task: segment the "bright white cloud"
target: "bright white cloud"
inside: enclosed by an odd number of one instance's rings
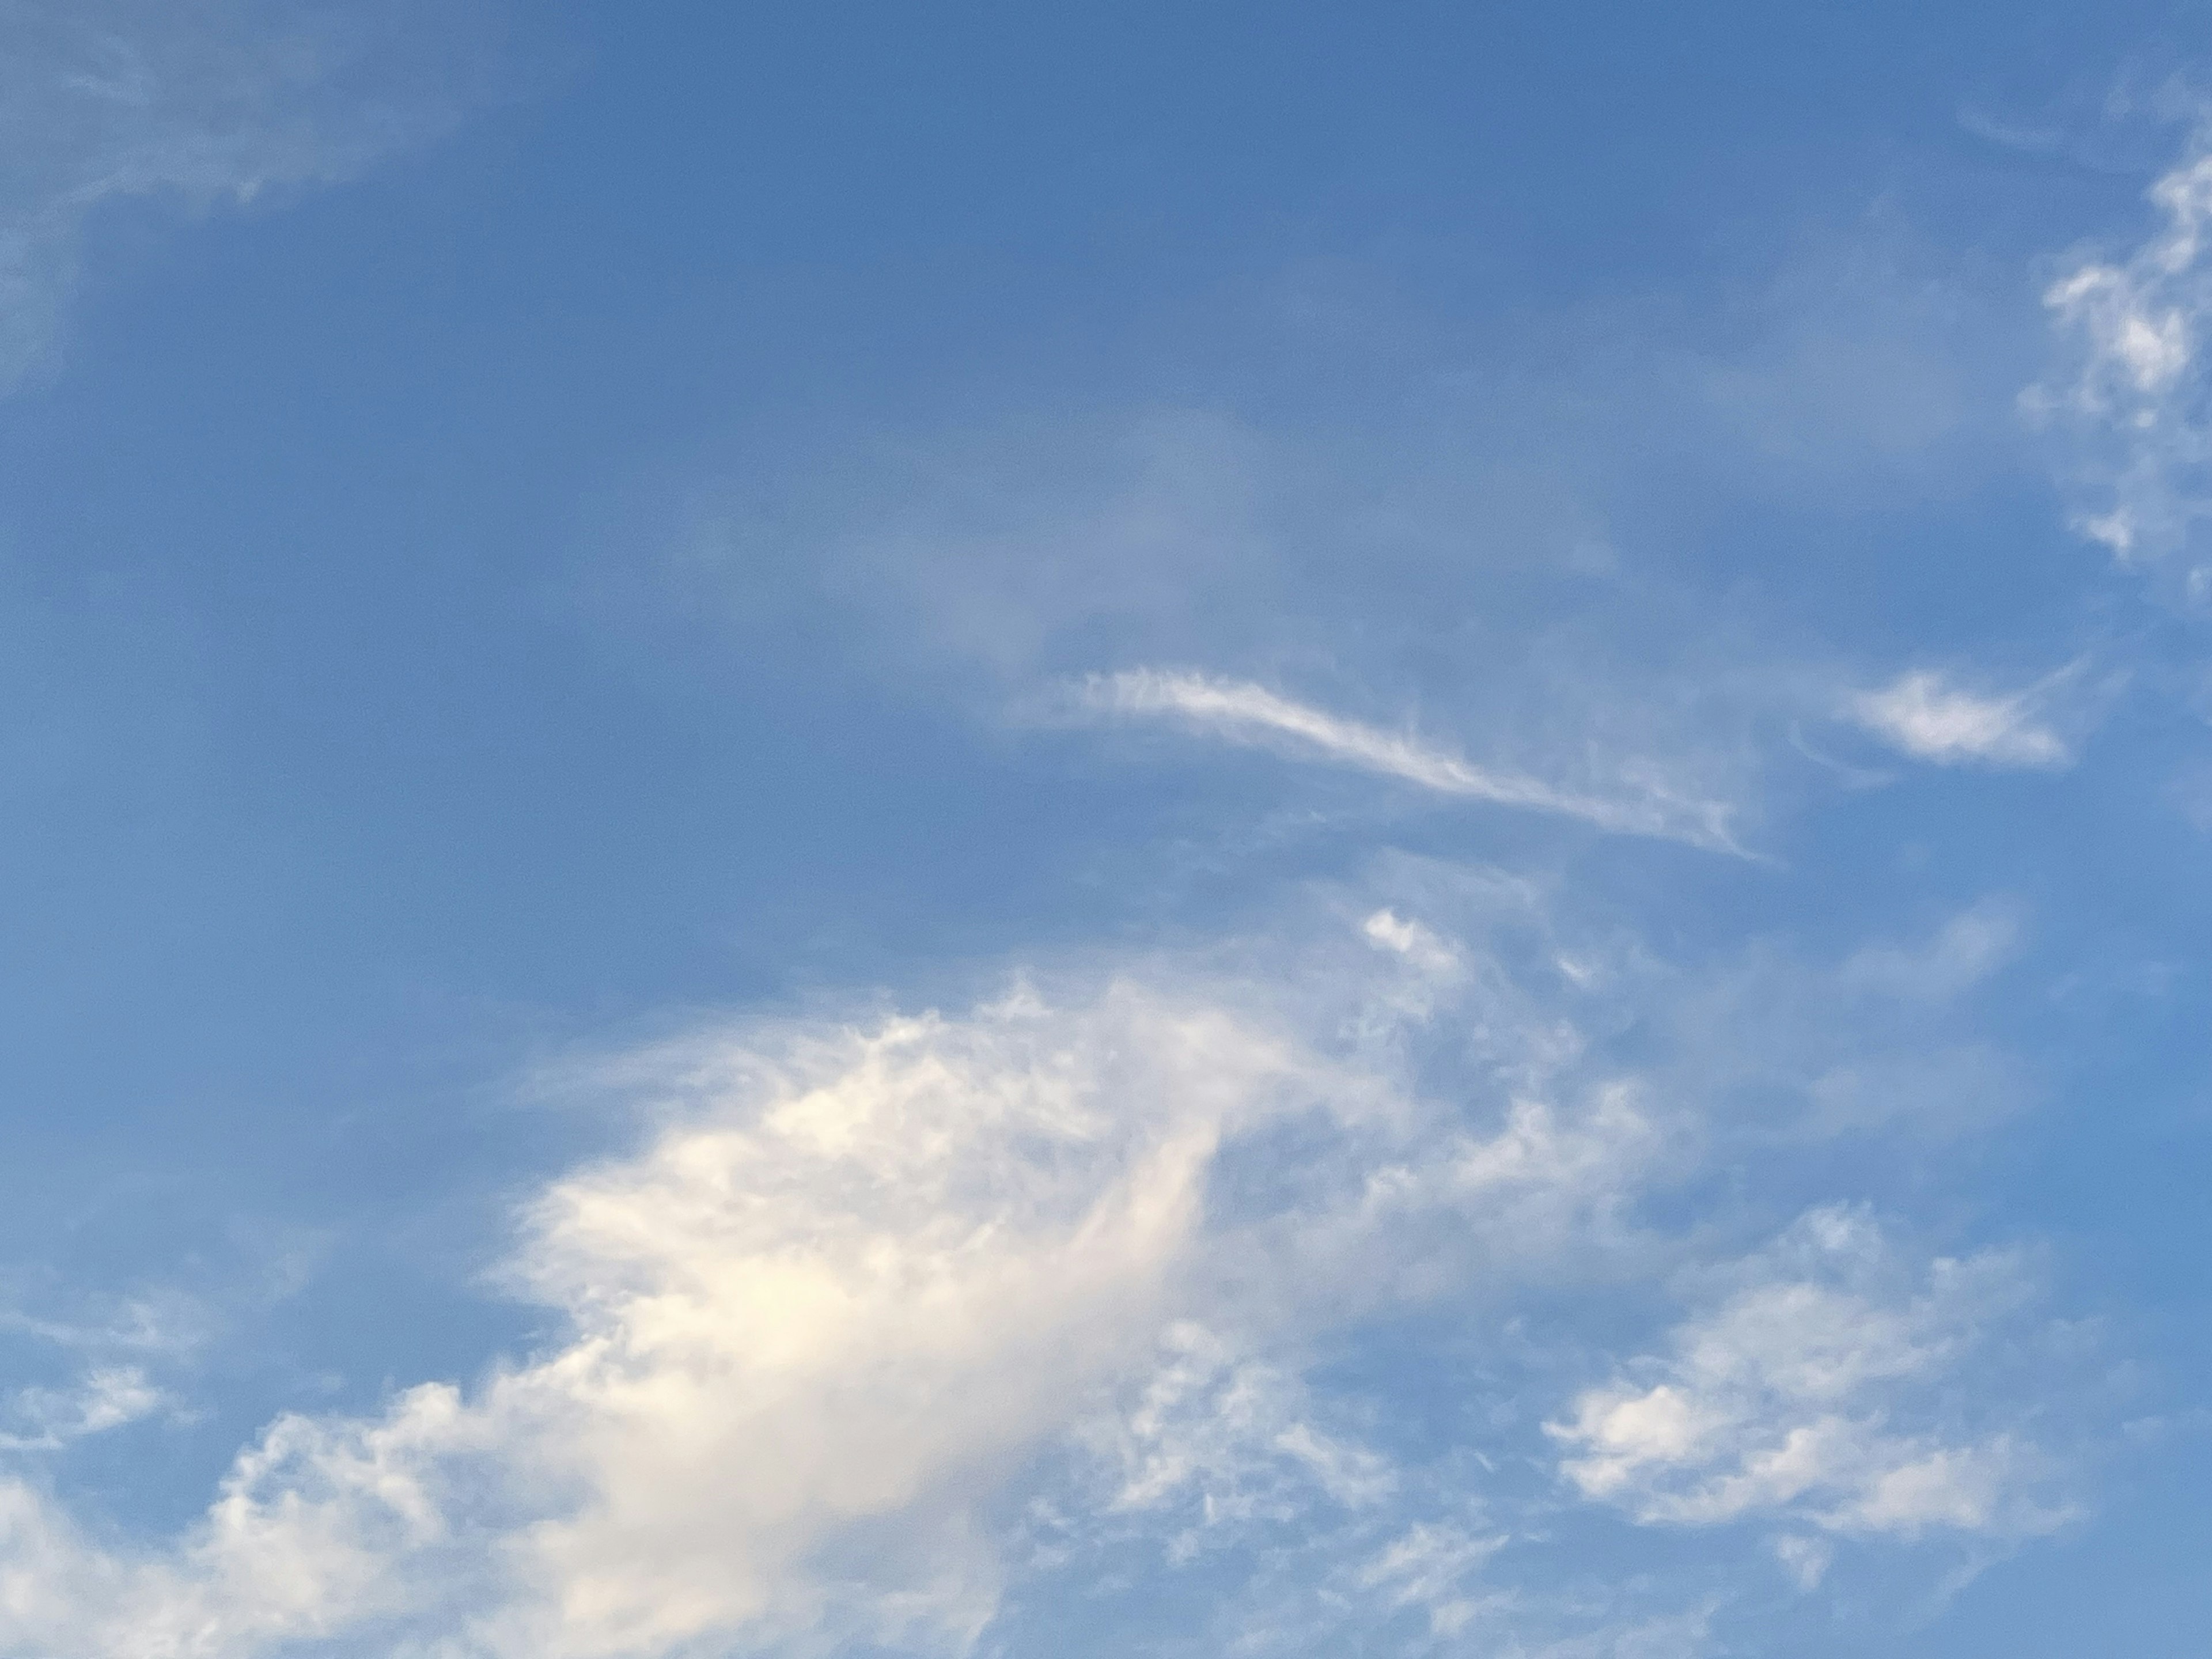
[[[1361,926],[1364,935],[1378,948],[1395,952],[1422,973],[1440,976],[1452,972],[1459,966],[1457,954],[1423,923],[1399,916],[1394,910],[1385,908],[1370,914]]]
[[[2017,1264],[2002,1255],[1938,1260],[1914,1276],[1869,1218],[1848,1210],[1814,1211],[1765,1257],[1749,1265],[1747,1284],[1673,1333],[1668,1357],[1632,1367],[1629,1377],[1583,1393],[1548,1431],[1565,1449],[1561,1472],[1583,1496],[1618,1505],[1647,1524],[1711,1525],[1756,1516],[1793,1517],[1836,1533],[1916,1535],[1936,1527],[1972,1533],[2039,1532],[2058,1523],[2063,1513],[2038,1503],[2033,1488],[2044,1472],[2039,1453],[2009,1428],[1970,1430],[1947,1419],[1943,1384],[1990,1326],[2014,1313],[2024,1294]]]
[[[146,1559],[113,1555],[88,1542],[28,1486],[5,1487],[9,1531],[0,1548],[22,1592],[0,1595],[0,1653],[246,1656],[310,1638],[389,1640],[416,1626],[449,1632],[438,1652],[574,1659],[673,1654],[744,1633],[758,1644],[859,1620],[861,1632],[958,1647],[994,1607],[998,1577],[977,1506],[1030,1452],[1069,1431],[1102,1386],[1151,1375],[1129,1427],[1123,1505],[1141,1508],[1188,1486],[1217,1510],[1263,1502],[1261,1489],[1290,1474],[1345,1504],[1388,1491],[1388,1468],[1305,1419],[1292,1378],[1227,1355],[1184,1316],[1207,1237],[1206,1176],[1226,1144],[1288,1114],[1364,1109],[1368,1093],[1302,1046],[1220,1004],[1114,986],[1090,1002],[1055,1007],[1025,992],[961,1019],[892,1019],[870,1030],[802,1031],[780,1044],[708,1039],[651,1061],[665,1093],[693,1104],[638,1154],[570,1175],[534,1200],[509,1279],[569,1322],[564,1343],[472,1389],[416,1388],[375,1419],[283,1418],[239,1462],[215,1508],[172,1553]],[[847,1575],[822,1565],[856,1528],[898,1520]]]
[[[1171,1571],[1306,1552],[1303,1592],[1334,1597],[1325,1626],[1290,1615],[1274,1650],[1304,1653],[1324,1627],[1589,1653],[1668,1651],[1705,1617],[1643,1608],[1539,1607],[1496,1576],[1524,1536],[1509,1508],[1489,1514],[1470,1464],[1425,1464],[1386,1441],[1365,1402],[1316,1387],[1311,1358],[1333,1338],[1453,1299],[1541,1310],[1579,1273],[1632,1285],[1656,1253],[1634,1213],[1640,1194],[1696,1168],[1699,1097],[1614,1066],[1570,1012],[1604,988],[1602,1017],[1664,1030],[1634,1007],[1651,988],[1530,914],[1534,897],[1504,880],[1473,884],[1456,926],[1442,901],[1328,908],[1334,928],[1244,973],[1175,970],[1017,992],[964,1013],[714,1030],[588,1072],[650,1102],[652,1129],[638,1149],[554,1180],[526,1205],[505,1282],[558,1317],[551,1343],[469,1385],[423,1384],[367,1417],[284,1415],[240,1455],[201,1521],[165,1547],[112,1547],[30,1481],[0,1481],[0,1656],[252,1659],[318,1642],[339,1653],[446,1659],[662,1659],[721,1651],[962,1650],[1049,1557],[1073,1565],[1133,1549]],[[2029,1447],[1907,1411],[1972,1359],[1972,1326],[2000,1312],[2018,1277],[2001,1258],[1942,1264],[1913,1279],[1865,1223],[1822,1212],[1677,1336],[1667,1359],[1632,1363],[1555,1425],[1575,1491],[1647,1518],[1697,1521],[1770,1510],[1836,1535],[2022,1528]],[[120,1375],[71,1420],[153,1408]],[[1525,1420],[1498,1451],[1523,1467],[1536,1436]]]
[[[1305,1097],[1313,1080],[1295,1048],[1215,1009],[1167,1003],[1125,988],[1073,1013],[1019,998],[963,1022],[903,1021],[786,1060],[779,1077],[730,1079],[764,1107],[754,1118],[673,1131],[641,1159],[560,1183],[537,1208],[535,1247],[520,1268],[532,1291],[575,1313],[582,1341],[554,1364],[501,1380],[487,1406],[547,1430],[543,1445],[592,1498],[534,1535],[531,1575],[550,1588],[507,1644],[533,1653],[659,1650],[709,1632],[793,1616],[792,1586],[807,1552],[846,1523],[874,1516],[937,1512],[940,1528],[963,1534],[980,1475],[1060,1429],[1084,1390],[1146,1353],[1202,1224],[1204,1175],[1224,1137]],[[945,1601],[942,1620],[964,1629],[988,1607],[988,1584],[969,1582]],[[915,1568],[931,1584],[949,1569],[934,1559]]]
[[[2046,687],[2007,696],[1991,696],[1965,690],[1938,672],[1922,670],[1905,672],[1887,687],[1853,697],[1848,711],[1857,723],[1904,755],[1936,764],[2049,769],[2067,766],[2074,757],[2067,742],[2039,719],[2039,709]]]
[[[1675,839],[1712,848],[1735,850],[1725,803],[1683,798],[1652,781],[1614,797],[1561,790],[1532,777],[1486,769],[1409,735],[1364,724],[1281,696],[1255,684],[1191,672],[1143,668],[1092,677],[1081,687],[1081,702],[1092,712],[1115,716],[1173,719],[1197,730],[1237,742],[1276,744],[1297,753],[1403,781],[1437,793],[1574,817],[1613,831]]]

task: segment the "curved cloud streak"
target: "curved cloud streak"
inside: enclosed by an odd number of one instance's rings
[[[1079,689],[1083,707],[1109,716],[1169,719],[1233,742],[1278,744],[1304,756],[1406,782],[1433,793],[1576,817],[1610,831],[1674,840],[1714,850],[1741,852],[1729,831],[1729,808],[1723,803],[1686,798],[1656,786],[1620,798],[1566,791],[1526,775],[1482,768],[1410,736],[1360,722],[1279,695],[1256,684],[1183,671],[1141,668],[1089,678]]]

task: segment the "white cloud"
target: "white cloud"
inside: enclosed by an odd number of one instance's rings
[[[73,1389],[29,1388],[16,1392],[0,1415],[0,1450],[57,1450],[76,1440],[142,1420],[171,1402],[137,1365],[101,1365],[89,1370]]]
[[[1419,1607],[1425,1613],[1432,1635],[1455,1637],[1488,1605],[1496,1606],[1497,1597],[1484,1598],[1471,1593],[1465,1581],[1508,1541],[1501,1534],[1476,1538],[1456,1526],[1416,1522],[1361,1568],[1355,1582],[1364,1590],[1382,1590],[1393,1608]]]
[[[1861,1213],[1832,1208],[1812,1212],[1765,1256],[1748,1265],[1747,1281],[1717,1306],[1674,1331],[1668,1357],[1631,1367],[1632,1376],[1580,1395],[1567,1418],[1547,1427],[1565,1450],[1561,1472],[1583,1497],[1620,1506],[1644,1522],[1708,1526],[1758,1516],[1791,1517],[1837,1533],[1917,1535],[1932,1528],[1995,1534],[2046,1531],[2064,1516],[2037,1501],[2034,1488],[2045,1471],[2039,1453],[2009,1427],[1970,1428],[1946,1419],[1946,1386],[1987,1328],[2013,1313],[2025,1294],[2016,1262],[2000,1255],[1936,1261],[1911,1275],[1875,1225]]]
[[[2206,266],[2207,227],[2212,224],[2212,155],[2201,132],[2186,155],[2153,185],[2148,196],[2163,222],[2142,245],[2114,258],[2081,258],[2047,286],[2044,302],[2075,356],[2063,383],[2032,388],[2021,399],[2031,416],[2063,423],[2081,445],[2071,471],[2090,501],[2075,516],[2075,527],[2128,563],[2176,562],[2191,600],[2212,597],[2212,570],[2195,550],[2200,522],[2212,511],[2212,431],[2200,368],[2207,323],[2212,319],[2212,272]]]
[[[956,1647],[991,1613],[998,1583],[977,1507],[1028,1454],[1066,1432],[1099,1386],[1152,1367],[1162,1330],[1181,1334],[1188,1377],[1156,1377],[1136,1423],[1127,1503],[1140,1505],[1188,1481],[1231,1504],[1260,1461],[1287,1469],[1345,1504],[1388,1488],[1382,1466],[1287,1408],[1296,1387],[1264,1366],[1212,1361],[1179,1313],[1206,1228],[1206,1177],[1224,1141],[1316,1103],[1333,1079],[1328,1064],[1226,1006],[1114,986],[1088,1003],[1054,1007],[1024,992],[960,1020],[901,1018],[869,1030],[803,1030],[779,1044],[708,1038],[653,1060],[666,1095],[694,1103],[640,1152],[556,1181],[532,1204],[510,1280],[564,1315],[571,1334],[551,1352],[466,1389],[415,1388],[375,1419],[283,1418],[238,1462],[216,1505],[171,1553],[140,1559],[90,1544],[27,1486],[2,1487],[11,1528],[0,1551],[21,1593],[0,1583],[0,1650],[238,1656],[313,1638],[390,1642],[416,1626],[447,1632],[436,1652],[578,1659],[677,1653],[742,1632],[759,1644],[848,1620]],[[896,1518],[845,1579],[825,1567],[848,1534]]]
[[[1304,1097],[1312,1080],[1295,1048],[1215,1008],[1162,1001],[1123,987],[1090,1007],[1060,1011],[1021,996],[962,1022],[896,1020],[875,1033],[816,1039],[765,1073],[753,1054],[717,1056],[729,1103],[715,1121],[672,1130],[641,1158],[559,1182],[535,1208],[532,1247],[517,1267],[532,1293],[572,1311],[580,1340],[551,1362],[498,1379],[482,1406],[586,1498],[532,1532],[523,1577],[538,1590],[503,1617],[501,1649],[578,1655],[671,1649],[707,1633],[811,1618],[803,1562],[844,1526],[878,1516],[933,1516],[916,1534],[968,1534],[977,1486],[1061,1427],[1087,1389],[1146,1358],[1203,1222],[1204,1175],[1223,1138]],[[892,1589],[925,1590],[945,1628],[968,1629],[991,1605],[988,1578],[927,1553]]]
[[[1391,1496],[1397,1475],[1387,1459],[1317,1425],[1303,1382],[1280,1367],[1241,1356],[1218,1335],[1193,1321],[1172,1324],[1161,1339],[1162,1356],[1127,1410],[1080,1429],[1078,1436],[1118,1474],[1118,1488],[1109,1504],[1111,1510],[1174,1510],[1185,1524],[1170,1547],[1170,1558],[1188,1557],[1206,1546],[1208,1536],[1254,1521],[1293,1519],[1320,1499],[1346,1509],[1367,1508]]]
[[[160,198],[194,211],[249,203],[276,191],[331,185],[356,176],[385,154],[433,134],[453,118],[455,95],[425,64],[425,47],[452,37],[465,7],[433,15],[379,0],[342,18],[299,3],[252,7],[223,0],[74,0],[34,3],[9,9],[9,51],[0,57],[0,123],[10,162],[0,186],[0,392],[51,364],[77,270],[81,233],[88,216],[125,198]]]
[[[1018,993],[965,1016],[704,1036],[624,1063],[668,1114],[642,1150],[556,1180],[530,1203],[507,1282],[560,1314],[566,1335],[470,1388],[425,1384],[370,1418],[284,1416],[240,1456],[206,1516],[168,1550],[143,1554],[104,1549],[28,1485],[0,1485],[0,1651],[238,1659],[313,1639],[386,1653],[434,1632],[428,1653],[564,1659],[672,1655],[739,1639],[767,1650],[807,1634],[958,1648],[993,1614],[1003,1580],[985,1505],[1014,1474],[1120,1397],[1129,1408],[1091,1439],[1120,1472],[1108,1510],[1160,1515],[1185,1535],[1319,1504],[1358,1512],[1394,1490],[1390,1464],[1310,1409],[1296,1369],[1251,1349],[1280,1324],[1370,1312],[1397,1292],[1368,1276],[1369,1259],[1405,1255],[1382,1236],[1458,1209],[1483,1237],[1538,1213],[1563,1216],[1622,1164],[1604,1155],[1605,1117],[1524,1103],[1493,1135],[1455,1127],[1431,1160],[1419,1150],[1447,1123],[1295,1036],[1231,988],[1164,994],[1117,981],[1085,996]],[[1276,1171],[1261,1143],[1290,1125],[1320,1139],[1276,1188],[1231,1199],[1216,1183]],[[1355,939],[1387,1006],[1395,968]]]
[[[1404,1160],[1380,1160],[1365,1172],[1362,1218],[1369,1226],[1389,1217],[1447,1213],[1484,1248],[1503,1260],[1520,1252],[1546,1256],[1601,1237],[1613,1203],[1637,1185],[1639,1173],[1656,1176],[1666,1165],[1666,1127],[1648,1110],[1632,1082],[1620,1081],[1597,1087],[1589,1099],[1564,1107],[1538,1097],[1511,1100],[1502,1123],[1490,1133],[1448,1132]]]
[[[94,1310],[101,1317],[70,1319],[37,1316],[20,1308],[0,1309],[0,1334],[21,1336],[65,1349],[88,1352],[176,1356],[188,1352],[207,1340],[208,1314],[197,1300],[173,1289],[133,1296]]]
[[[1937,671],[1910,671],[1881,690],[1862,693],[1850,701],[1849,714],[1860,725],[1907,757],[1937,764],[2051,769],[2069,765],[2073,757],[2069,744],[2038,716],[2050,683],[2010,696],[1985,695],[1961,688]]]
[[[1183,672],[1143,668],[1092,677],[1080,689],[1080,701],[1087,709],[1109,715],[1173,719],[1200,731],[1236,742],[1274,744],[1300,754],[1402,781],[1434,793],[1577,817],[1609,830],[1674,839],[1711,848],[1734,851],[1726,804],[1680,797],[1655,781],[1613,797],[1563,791],[1534,778],[1480,768],[1416,738],[1364,724],[1286,697],[1252,683]]]
[[[1422,973],[1438,975],[1450,974],[1459,966],[1457,954],[1423,923],[1401,917],[1387,907],[1371,913],[1361,926],[1364,935],[1376,946],[1397,953]]]
[[[423,1384],[366,1417],[284,1415],[240,1455],[204,1516],[167,1546],[112,1547],[31,1482],[0,1482],[0,1655],[248,1659],[301,1647],[422,1659],[674,1659],[694,1652],[962,1650],[1054,1559],[1079,1577],[1101,1562],[1195,1563],[1233,1583],[1334,1598],[1322,1625],[1286,1616],[1273,1651],[1311,1652],[1317,1629],[1572,1653],[1665,1651],[1698,1622],[1637,1602],[1595,1609],[1521,1591],[1504,1568],[1532,1529],[1473,1472],[1525,1466],[1538,1434],[1523,1413],[1499,1442],[1420,1453],[1382,1399],[1317,1381],[1330,1346],[1446,1308],[1455,1331],[1580,1352],[1558,1294],[1580,1274],[1619,1295],[1689,1249],[1647,1231],[1637,1200],[1695,1167],[1703,1094],[1616,1066],[1573,1010],[1668,1040],[1646,1002],[1681,988],[1632,974],[1587,939],[1562,938],[1525,884],[1469,881],[1455,919],[1435,872],[1328,914],[1332,934],[1255,945],[1248,969],[1171,964],[1015,992],[963,1013],[714,1030],[571,1074],[647,1103],[642,1144],[550,1182],[526,1205],[505,1282],[556,1317],[547,1344],[468,1385]],[[1996,1312],[2018,1276],[1993,1257],[1906,1274],[1863,1223],[1823,1212],[1678,1334],[1668,1358],[1634,1362],[1557,1425],[1578,1491],[1657,1519],[1768,1511],[1835,1534],[2020,1528],[2030,1447],[1907,1411],[1972,1359],[1971,1323]]]

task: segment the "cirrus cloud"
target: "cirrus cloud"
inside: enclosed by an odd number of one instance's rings
[[[2041,719],[2038,708],[2047,687],[2040,686],[2011,695],[1990,695],[1966,689],[1939,671],[1920,670],[1905,672],[1883,688],[1856,696],[1848,708],[1853,720],[1900,753],[1932,764],[2053,769],[2069,765],[2074,758],[2070,744]]]
[[[1142,668],[1091,677],[1077,692],[1079,706],[1097,714],[1130,718],[1164,718],[1233,742],[1275,744],[1297,755],[1395,780],[1432,793],[1578,818],[1609,831],[1671,839],[1715,850],[1736,851],[1727,804],[1682,796],[1648,772],[1611,795],[1566,791],[1528,775],[1483,768],[1409,734],[1391,732],[1283,696],[1256,684],[1182,671]]]
[[[105,207],[131,199],[162,198],[197,211],[354,179],[384,156],[433,136],[453,122],[461,100],[439,50],[467,13],[450,8],[434,19],[386,0],[341,16],[302,4],[250,6],[228,0],[149,4],[147,0],[42,1],[8,9],[9,49],[0,56],[0,124],[9,161],[0,171],[0,392],[52,368],[76,277],[85,223]]]

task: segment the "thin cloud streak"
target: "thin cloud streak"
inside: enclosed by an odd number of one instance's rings
[[[1091,712],[1113,716],[1171,719],[1237,743],[1284,741],[1322,760],[1407,782],[1433,793],[1576,817],[1612,832],[1673,840],[1711,850],[1743,854],[1727,828],[1729,809],[1725,803],[1679,797],[1655,787],[1626,799],[1563,791],[1534,778],[1483,768],[1419,740],[1290,699],[1258,684],[1183,671],[1142,668],[1089,677],[1079,689],[1080,703]]]

